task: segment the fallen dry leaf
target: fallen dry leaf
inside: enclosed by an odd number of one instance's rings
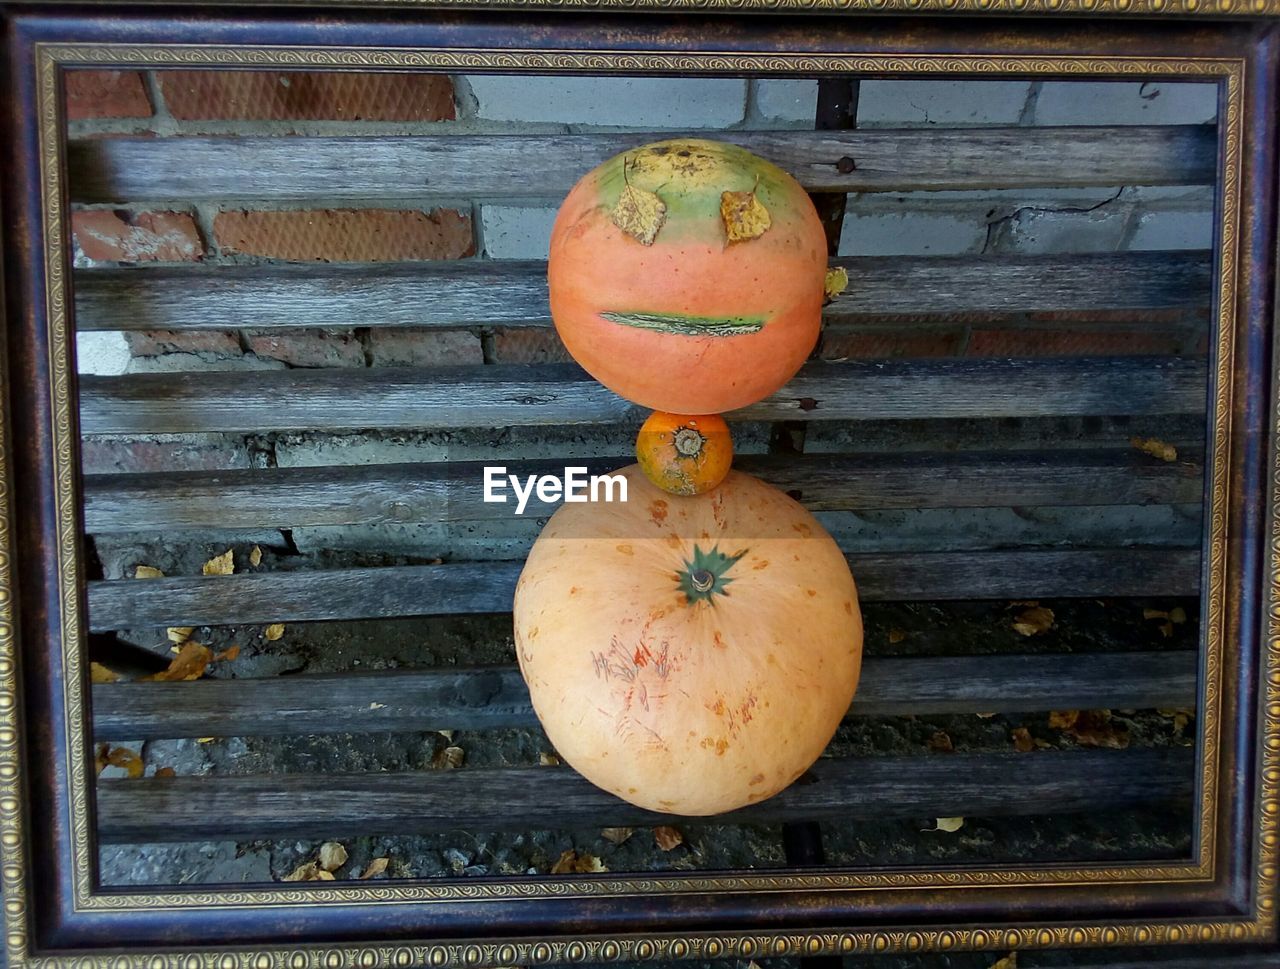
[[[348,853],[344,846],[336,842],[327,842],[322,844],[318,852],[317,863],[321,869],[331,872],[335,871],[348,861]]]
[[[322,868],[314,861],[308,861],[281,879],[286,882],[311,881],[332,881],[336,878],[332,873]]]
[[[249,561],[251,566],[256,567],[260,565],[262,560],[262,551],[258,545],[254,545],[249,554]]]
[[[849,284],[849,278],[847,270],[842,267],[836,267],[827,270],[824,281],[824,294],[827,302],[832,301],[846,290]]]
[[[285,629],[285,625],[281,623],[269,624],[264,630],[263,635],[264,639],[271,641],[277,641],[283,637]]]
[[[208,665],[212,660],[212,654],[209,648],[201,644],[189,641],[181,646],[178,653],[170,663],[166,670],[143,679],[154,681],[184,681],[197,679],[205,673]]]
[[[1184,624],[1187,620],[1187,615],[1185,609],[1179,606],[1169,611],[1168,619],[1175,624]]]
[[[1017,952],[1010,952],[1009,954],[993,963],[990,969],[1017,969]]]
[[[539,766],[557,766],[561,764],[561,760],[556,755],[545,752],[540,752],[539,757]]]
[[[364,871],[359,877],[359,880],[367,880],[383,873],[387,870],[389,863],[389,858],[385,857],[373,858]]]
[[[105,666],[96,662],[91,662],[91,682],[94,684],[109,683],[117,681],[121,679],[120,675],[111,670]]]
[[[887,639],[890,644],[896,644],[904,641],[907,637],[907,633],[903,630],[899,628],[891,628],[888,632]]]
[[[1013,629],[1023,636],[1028,637],[1043,634],[1053,627],[1055,617],[1053,611],[1046,607],[1036,605],[1025,609],[1015,616],[1012,625]]]
[[[230,575],[234,573],[233,550],[229,549],[225,552],[205,562],[202,568],[203,575]]]
[[[1083,746],[1117,749],[1124,749],[1129,746],[1130,738],[1128,731],[1113,723],[1110,710],[1091,710],[1082,712],[1074,725],[1064,733]]]
[[[212,658],[212,662],[218,662],[225,661],[229,662],[237,659],[240,653],[240,645],[234,644],[224,651],[215,654]]]
[[[551,874],[592,873],[606,872],[608,870],[599,857],[588,854],[580,854],[572,849],[565,850],[551,869]]]
[[[1049,713],[1048,720],[1049,728],[1062,730],[1069,729],[1074,726],[1080,716],[1080,711],[1076,710],[1068,710],[1064,711],[1053,711]]]
[[[659,849],[665,852],[669,852],[684,843],[684,836],[678,829],[668,826],[660,826],[653,829],[655,843]]]
[[[455,733],[453,730],[449,729],[450,730],[440,730],[436,731],[440,736],[444,737],[447,741],[452,741]]]
[[[203,737],[195,738],[196,743],[201,744],[208,744],[214,742],[217,738],[214,736]]]
[[[617,227],[644,245],[651,246],[666,220],[667,206],[656,193],[628,185],[624,186],[617,203],[612,210],[611,219]]]
[[[135,579],[145,579],[164,578],[164,573],[160,570],[148,565],[137,565],[135,569]]]
[[[760,236],[771,227],[771,216],[767,209],[753,191],[722,191],[720,210],[728,242],[733,243],[750,240]]]
[[[1158,709],[1157,713],[1161,716],[1171,720],[1173,728],[1176,733],[1181,733],[1190,722],[1194,720],[1195,716],[1195,710],[1190,708],[1177,708],[1175,709]]]
[[[948,733],[940,730],[933,733],[927,743],[928,749],[935,752],[954,752],[954,744]]]
[[[604,839],[616,845],[620,845],[630,838],[634,832],[634,829],[630,827],[611,827],[602,829],[601,835]]]
[[[999,715],[995,712],[981,712],[974,714],[978,717],[982,719],[990,719]]]
[[[1026,727],[1018,727],[1012,731],[1011,736],[1016,750],[1023,753],[1031,751],[1036,747],[1029,731]]]
[[[1166,462],[1175,462],[1178,457],[1177,448],[1156,438],[1142,438],[1134,436],[1130,438],[1130,446],[1142,452]]]
[[[194,631],[194,627],[168,627],[166,631],[167,637],[169,641],[176,644],[180,644],[189,639]]]
[[[166,766],[157,769],[154,776],[157,777],[175,777],[176,775],[174,768]]]
[[[436,752],[432,760],[432,767],[438,769],[454,769],[462,766],[465,756],[462,747],[448,746]]]
[[[936,827],[932,829],[923,829],[926,831],[939,831],[949,833],[953,833],[961,829],[964,825],[964,817],[941,817],[936,819]]]
[[[133,778],[142,777],[144,772],[144,764],[139,754],[125,747],[117,747],[104,750],[99,748],[99,774],[105,766],[112,766],[122,768],[127,772],[128,777]]]

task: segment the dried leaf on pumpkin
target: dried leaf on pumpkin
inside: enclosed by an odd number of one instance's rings
[[[618,200],[611,213],[611,219],[617,227],[645,246],[652,245],[666,220],[667,206],[656,193],[627,184],[623,188]]]
[[[185,681],[197,679],[204,674],[212,658],[211,649],[201,644],[189,641],[181,646],[178,653],[173,659],[166,670],[145,678],[151,681]]]
[[[203,575],[230,575],[234,573],[233,550],[229,549],[226,552],[207,561],[203,564],[202,571]]]
[[[669,852],[684,843],[684,835],[674,827],[666,826],[660,826],[653,829],[655,843],[659,849],[665,852]]]
[[[750,240],[760,236],[771,227],[771,215],[756,195],[754,190],[750,191],[726,191],[722,193],[720,211],[728,242],[733,243]]]
[[[1134,436],[1129,439],[1131,447],[1165,462],[1175,462],[1178,458],[1177,448],[1156,438],[1143,438]]]
[[[599,857],[584,853],[580,854],[572,848],[563,852],[551,869],[551,874],[596,873],[609,871]]]

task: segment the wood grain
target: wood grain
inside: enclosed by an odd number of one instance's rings
[[[148,626],[192,626],[509,612],[521,562],[488,562],[353,569],[309,570],[183,578],[109,580],[88,582],[89,619],[92,631]],[[898,601],[1103,596],[1169,596],[1198,594],[1200,579],[1200,550],[1124,548],[1104,550],[1052,549],[851,555],[850,562],[863,601]]]
[[[572,364],[531,366],[288,370],[261,372],[135,374],[117,377],[85,376],[80,379],[80,427],[84,434],[240,431],[407,429],[613,422],[640,416],[642,410],[614,395]],[[1203,412],[1206,395],[1205,361],[1170,357],[972,359],[811,362],[779,392],[730,416],[753,420],[851,420],[1125,414],[1130,416]]]
[[[653,141],[680,137],[680,132],[389,137],[218,137],[77,139],[68,145],[69,182],[76,202],[290,200],[320,197],[370,200],[439,197],[563,196],[582,175],[616,153]],[[1090,126],[951,129],[873,129],[813,132],[788,131],[718,132],[717,138],[739,144],[781,166],[810,191],[848,192],[989,189],[1047,186],[1182,185],[1212,183],[1216,169],[1216,138],[1213,126]],[[841,171],[841,159],[853,159],[853,170]]]
[[[542,767],[390,773],[193,777],[99,780],[97,790],[97,834],[104,842],[158,842],[188,840],[198,831],[201,839],[316,838],[465,829],[474,832],[537,828],[557,829],[669,823],[669,816],[641,810],[595,788],[570,769]],[[765,802],[717,817],[716,823],[764,823],[785,821],[1017,816],[1109,811],[1190,801],[1194,776],[1194,752],[1188,748],[1110,751],[1078,751],[819,760],[801,781]]]
[[[83,483],[85,526],[90,532],[283,527],[505,519],[512,516],[512,505],[483,502],[484,467],[498,465],[498,459],[484,463],[474,462],[91,475]],[[1166,463],[1130,448],[1091,450],[843,455],[743,455],[734,466],[799,496],[810,510],[862,510],[911,508],[1170,504],[1199,502],[1203,495],[1202,453],[1184,451],[1177,462]],[[586,467],[591,474],[615,470],[633,460],[622,456],[613,459],[512,461],[502,465],[510,475],[564,474],[566,465]],[[529,517],[549,516],[559,504],[540,501],[534,493],[524,514]]]
[[[545,266],[543,262],[466,260],[444,264],[216,266],[76,270],[74,282],[76,321],[80,330],[282,329],[292,327],[409,326],[550,326]],[[1149,310],[1200,310],[1211,299],[1211,253],[1194,251],[991,257],[842,257],[831,262],[848,270],[852,285],[823,311],[828,321],[885,314],[1016,313],[1032,311]]]
[[[524,682],[515,666],[489,668],[323,674],[243,679],[207,679],[190,682],[119,682],[92,686],[93,732],[98,740],[142,740],[212,736],[280,736],[388,731],[473,730],[538,727]],[[1044,711],[1055,709],[1157,709],[1195,706],[1197,656],[1194,650],[1106,654],[990,655],[951,657],[866,657],[851,716],[885,716]]]

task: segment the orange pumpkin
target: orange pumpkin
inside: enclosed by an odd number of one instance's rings
[[[519,661],[537,715],[559,754],[589,781],[643,808],[684,815],[711,815],[765,799],[795,781],[823,751],[850,704],[860,671],[862,628],[855,585],[841,551],[812,515],[780,490],[742,473],[732,472],[718,489],[679,501],[653,486],[635,465],[621,471],[628,481],[627,502],[566,504],[551,517],[528,557],[515,594],[514,625]]]
[[[649,408],[683,414],[721,413],[751,404],[773,393],[795,374],[814,346],[819,333],[826,265],[826,242],[821,222],[807,194],[789,174],[736,145],[684,138],[644,146],[609,159],[580,180],[562,204],[552,231],[548,272],[552,318],[567,349],[590,374],[618,394]]]
[[[720,415],[678,415],[659,411],[654,413],[646,420],[637,437],[636,453],[640,468],[652,483],[673,494],[685,496],[695,495],[707,491],[721,483],[731,468],[733,453],[732,441],[728,426]]]

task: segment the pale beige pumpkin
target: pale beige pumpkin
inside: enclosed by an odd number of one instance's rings
[[[623,471],[630,491],[627,503],[566,504],[551,518],[531,551],[515,592],[515,637],[519,661],[536,713],[558,753],[588,780],[638,806],[683,815],[712,815],[765,799],[795,781],[823,751],[851,702],[860,670],[862,627],[854,581],[839,547],[811,515],[786,494],[748,475],[732,472],[717,489],[692,498],[662,492],[633,465]]]

